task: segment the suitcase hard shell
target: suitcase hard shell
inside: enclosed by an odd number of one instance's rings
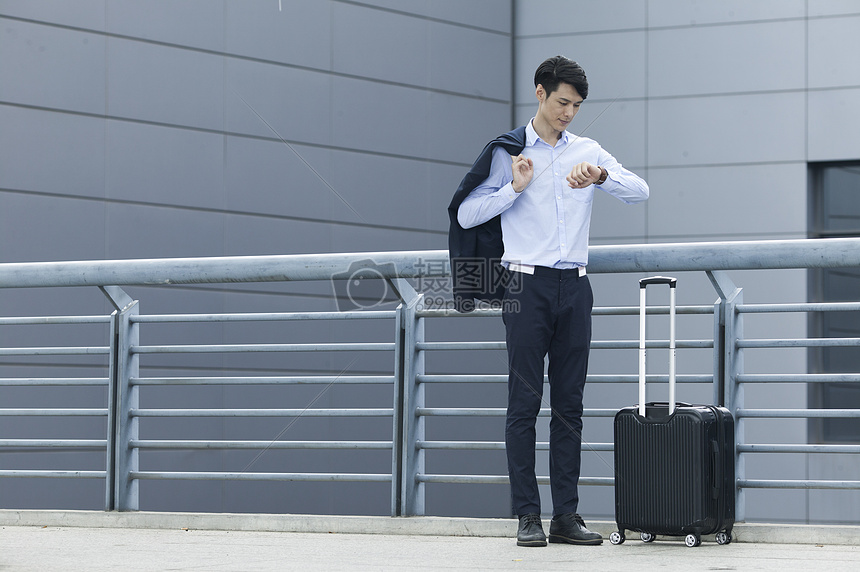
[[[730,542],[734,518],[735,495],[734,476],[734,422],[731,414],[726,408],[710,405],[693,405],[674,402],[674,294],[675,280],[661,277],[640,280],[640,404],[620,409],[614,419],[615,505],[617,531],[609,536],[614,545],[625,541],[625,530],[638,531],[643,541],[650,542],[658,535],[684,536],[687,546],[699,546],[702,535],[713,534],[720,545]],[[669,284],[671,289],[670,306],[670,403],[644,403],[644,289],[649,284]]]

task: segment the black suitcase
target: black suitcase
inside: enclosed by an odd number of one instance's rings
[[[610,543],[618,544],[624,543],[626,530],[637,531],[644,542],[652,542],[657,535],[684,536],[686,545],[691,547],[700,545],[702,535],[714,534],[718,544],[728,544],[731,540],[735,509],[734,422],[731,413],[724,407],[675,403],[675,278],[653,277],[640,280],[639,404],[621,409],[614,419],[615,504],[617,531],[610,534]],[[667,284],[670,288],[670,328],[669,403],[645,403],[645,289],[652,284]]]

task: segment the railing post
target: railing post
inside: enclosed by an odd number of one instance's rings
[[[139,304],[116,286],[99,287],[109,299],[116,309],[113,329],[115,333],[111,345],[111,390],[108,435],[109,442],[113,441],[113,454],[108,467],[109,475],[108,480],[112,481],[113,491],[112,499],[107,503],[110,509],[122,511],[139,510],[139,490],[138,481],[130,478],[130,474],[139,468],[138,451],[130,447],[130,441],[138,438],[138,420],[130,416],[130,411],[139,407],[138,387],[131,385],[131,379],[139,376],[139,357],[130,350],[139,343],[139,326],[131,317],[139,315]]]
[[[409,282],[404,279],[389,279],[389,283],[402,302],[397,311],[396,321],[394,415],[392,462],[392,516],[400,516],[414,514],[415,476],[419,466],[423,471],[423,452],[420,465],[415,465],[415,458],[419,453],[416,446],[412,420],[416,418],[413,400],[417,385],[416,381],[419,371],[415,370],[416,349],[415,344],[415,332],[420,320],[416,315],[416,309],[423,299],[423,295],[419,295]],[[423,487],[420,494],[421,513],[423,513]],[[420,338],[423,342],[423,321],[420,321]],[[423,436],[423,422],[420,422],[420,435]],[[420,373],[423,373],[423,357],[421,364]],[[420,402],[423,406],[423,393]]]
[[[404,280],[400,279],[393,282],[403,302],[398,309],[398,376],[400,417],[402,421],[400,450],[399,491],[400,502],[396,514],[401,516],[424,515],[424,484],[418,481],[417,476],[424,472],[424,452],[417,446],[418,442],[424,439],[424,420],[416,411],[424,405],[424,388],[417,380],[419,375],[424,374],[424,354],[417,346],[424,341],[424,321],[417,313],[423,304],[423,294],[419,294]]]
[[[115,486],[116,457],[115,453],[116,449],[115,438],[116,433],[117,395],[117,367],[118,330],[119,326],[118,309],[111,313],[109,336],[109,371],[107,405],[107,417],[105,461],[106,478],[105,483],[105,500],[104,511],[111,511],[116,509],[114,494]]]
[[[737,411],[743,408],[744,398],[744,386],[737,381],[744,370],[743,350],[738,347],[737,341],[743,338],[743,317],[736,309],[743,301],[743,290],[735,285],[724,271],[708,271],[707,274],[720,298],[716,303],[715,330],[715,393],[716,403],[722,404],[731,411],[735,419],[735,481],[739,482],[745,479],[745,458],[739,454],[739,448],[744,442],[744,418],[737,418]],[[743,488],[736,488],[735,521],[743,521],[745,517],[745,493]]]

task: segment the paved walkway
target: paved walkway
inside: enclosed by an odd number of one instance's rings
[[[368,533],[332,532],[297,532],[282,529],[308,528],[343,520],[336,517],[292,517],[281,515],[167,515],[131,513],[72,513],[41,511],[0,511],[0,571],[168,571],[201,570],[224,571],[355,570],[401,571],[446,570],[586,570],[590,571],[695,570],[796,570],[857,571],[860,567],[860,544],[851,540],[858,532],[855,527],[807,528],[821,536],[817,544],[743,542],[743,536],[766,538],[767,528],[739,528],[739,541],[721,547],[706,537],[698,548],[687,548],[680,539],[659,539],[650,545],[631,538],[625,544],[584,547],[552,544],[544,548],[519,548],[511,537],[490,536],[443,536],[427,533],[448,522],[454,530],[472,526],[472,534],[495,530],[496,523],[515,528],[513,522],[476,519],[434,519],[346,518],[346,522],[363,523]],[[283,530],[211,530],[179,525],[184,521],[216,527],[235,525]],[[411,534],[373,533],[374,521],[382,531],[396,525]],[[594,529],[606,534],[612,523],[595,523]],[[78,526],[88,520],[99,526]],[[152,527],[159,522],[167,527]],[[33,524],[38,519],[47,524]]]

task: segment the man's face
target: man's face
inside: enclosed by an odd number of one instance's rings
[[[540,102],[539,112],[546,123],[554,130],[560,132],[565,130],[579,110],[583,99],[572,85],[562,82],[548,97],[542,85],[538,85],[536,94]]]

